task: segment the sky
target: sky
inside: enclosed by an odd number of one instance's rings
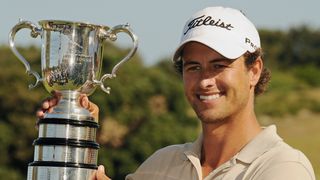
[[[2,0],[0,6],[0,44],[8,45],[8,35],[12,27],[16,25],[20,19],[31,21],[36,24],[41,20],[63,20],[92,23],[112,27],[121,24],[129,23],[132,29],[139,39],[139,43],[138,52],[142,57],[146,65],[152,65],[164,58],[171,57],[179,42],[183,26],[192,14],[208,6],[226,6],[236,8],[242,10],[251,21],[255,24],[257,28],[278,29],[284,30],[301,25],[307,25],[313,28],[320,29],[320,0],[306,0],[302,1],[296,0],[255,0],[257,1],[249,0],[160,0],[156,1],[150,0],[112,0],[53,0],[49,1],[43,0]],[[40,46],[40,37],[35,39],[31,38],[29,30],[23,30],[17,34],[15,44],[22,45],[34,44]],[[123,33],[116,42],[116,45],[127,48],[131,46],[131,39]]]

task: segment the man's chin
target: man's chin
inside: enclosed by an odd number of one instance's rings
[[[226,121],[225,115],[224,117],[222,114],[210,112],[203,112],[201,113],[197,113],[198,117],[202,123],[211,124],[219,123],[220,124]]]

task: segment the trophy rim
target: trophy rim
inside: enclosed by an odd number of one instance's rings
[[[51,19],[47,20],[41,20],[37,22],[44,28],[48,28],[51,29],[50,25],[48,24],[62,25],[79,26],[83,26],[95,28],[102,28],[107,30],[111,28],[110,27],[105,25],[99,25],[88,22],[77,21],[65,20],[58,20]]]

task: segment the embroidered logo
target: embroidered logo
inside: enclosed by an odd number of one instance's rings
[[[202,15],[194,19],[189,22],[187,30],[184,33],[184,35],[187,34],[188,31],[194,28],[201,26],[214,26],[218,27],[223,28],[230,31],[233,27],[234,28],[231,24],[224,22],[220,19],[216,20],[209,16]]]
[[[250,45],[250,46],[256,50],[259,48],[253,43],[252,43],[250,39],[246,37],[245,39],[245,43]]]

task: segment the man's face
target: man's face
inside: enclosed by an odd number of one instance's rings
[[[195,42],[191,42],[186,44],[183,50],[182,58],[183,62],[183,78],[186,97],[202,122],[209,123],[219,122],[238,115],[247,111],[248,107],[249,97],[253,94],[250,90],[250,74],[245,65],[243,57],[233,60],[227,59],[215,51],[200,43]]]

